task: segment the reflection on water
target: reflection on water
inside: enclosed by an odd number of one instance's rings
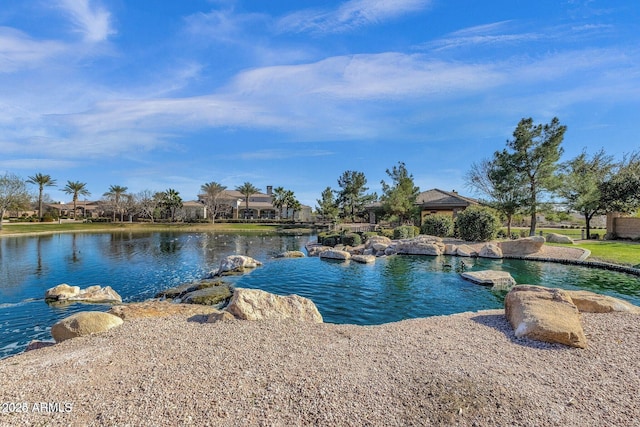
[[[602,270],[535,262],[444,257],[398,256],[378,259],[373,265],[324,261],[317,258],[291,259],[273,259],[276,254],[292,250],[301,250],[314,237],[216,233],[177,233],[173,232],[135,233],[127,231],[120,233],[86,234],[64,234],[33,237],[12,237],[0,239],[0,358],[21,351],[31,339],[50,339],[50,326],[68,315],[85,310],[108,310],[110,306],[75,304],[61,306],[47,305],[43,299],[45,290],[61,283],[84,288],[92,285],[111,286],[127,301],[138,301],[153,297],[158,291],[202,278],[219,265],[221,259],[230,254],[248,255],[263,262],[264,266],[247,275],[225,279],[239,286],[257,288],[284,295],[295,293],[313,300],[328,323],[378,324],[410,318],[502,307],[502,295],[493,293],[489,289],[460,279],[460,271],[493,269],[511,272],[517,282],[555,287],[588,289],[624,298],[640,305],[640,278]]]

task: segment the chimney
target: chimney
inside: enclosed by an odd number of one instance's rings
[[[269,185],[269,186],[266,187],[267,195],[272,195],[272,193],[273,187]]]

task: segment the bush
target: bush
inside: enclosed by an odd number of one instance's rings
[[[364,232],[362,236],[365,241],[369,239],[374,236],[378,236],[379,234],[376,232],[370,231],[368,232]]]
[[[405,239],[412,238],[418,235],[420,232],[419,228],[411,225],[405,225],[394,228],[393,233],[393,239]]]
[[[471,206],[458,214],[455,221],[457,226],[458,233],[460,238],[467,241],[488,241],[494,239],[501,226],[499,218],[495,211],[490,208],[479,206]]]
[[[321,245],[330,246],[332,247],[337,245],[338,244],[342,242],[341,235],[338,233],[328,232],[318,233],[318,241]]]
[[[360,245],[362,243],[362,239],[360,235],[356,233],[346,233],[342,238],[342,244],[349,246],[353,246],[352,247]]]
[[[434,215],[429,215],[424,218],[421,230],[422,234],[423,234],[441,237],[447,237],[452,235],[454,226],[453,218],[451,216],[443,214],[436,214]]]
[[[394,230],[392,229],[381,229],[379,233],[379,235],[392,239],[394,238]]]

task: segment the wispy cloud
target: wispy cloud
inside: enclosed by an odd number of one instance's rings
[[[337,9],[310,9],[295,12],[285,16],[278,21],[277,28],[283,32],[301,32],[322,33],[345,32],[364,26],[391,20],[403,15],[423,10],[429,6],[432,0],[350,0],[340,5]]]
[[[244,160],[278,160],[296,158],[301,158],[318,157],[329,156],[335,153],[328,150],[303,150],[281,149],[266,149],[264,150],[258,150],[250,152],[245,152],[232,156],[232,158],[238,158]]]
[[[0,73],[5,73],[14,72],[22,69],[38,67],[46,60],[59,54],[67,49],[65,45],[55,41],[43,40],[36,40],[21,31],[12,28],[4,27],[0,27]]]
[[[92,42],[99,42],[104,41],[111,35],[115,34],[115,30],[112,28],[111,15],[106,9],[95,1],[87,0],[58,0],[58,6],[68,15],[76,29],[76,31],[81,33],[85,41]]]

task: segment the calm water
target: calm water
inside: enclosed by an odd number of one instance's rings
[[[101,234],[68,234],[0,239],[0,358],[20,352],[31,339],[50,340],[50,326],[68,315],[85,310],[109,310],[109,305],[74,304],[60,307],[46,305],[43,298],[46,289],[62,283],[84,287],[96,284],[113,287],[126,301],[140,301],[154,296],[158,291],[202,278],[218,266],[221,259],[230,254],[249,255],[265,263],[248,275],[226,279],[240,287],[258,288],[279,294],[295,293],[313,299],[327,323],[378,324],[405,319],[502,307],[502,295],[461,279],[457,273],[464,261],[471,270],[495,269],[510,272],[517,282],[575,289],[583,288],[623,298],[635,304],[640,304],[640,278],[624,274],[588,268],[536,262],[440,257],[400,256],[378,259],[374,265],[323,261],[318,258],[290,259],[273,259],[276,254],[289,250],[299,250],[316,237],[198,233],[105,233]]]

